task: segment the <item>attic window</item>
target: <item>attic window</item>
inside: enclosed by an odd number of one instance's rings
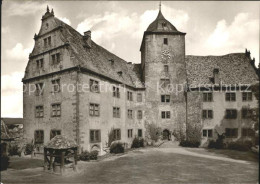
[[[124,72],[120,71],[118,72],[117,72],[119,76],[122,76],[122,73]]]
[[[166,23],[164,21],[162,24],[162,27],[166,27]]]

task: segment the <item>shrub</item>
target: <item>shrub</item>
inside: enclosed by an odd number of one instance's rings
[[[211,139],[208,145],[208,148],[222,149],[226,147],[224,143],[225,136],[223,134],[221,135],[218,134],[218,137],[216,141],[212,140]]]
[[[97,150],[93,150],[95,151],[91,151],[89,155],[89,159],[92,160],[97,160],[98,152]]]
[[[110,147],[110,153],[115,153],[116,154],[120,153],[124,153],[124,147],[122,143],[118,142],[117,143],[113,143]]]
[[[182,140],[179,145],[183,147],[199,147],[200,146],[200,142],[198,141],[186,140]]]
[[[238,141],[236,142],[232,142],[228,143],[228,149],[236,150],[241,151],[250,151],[252,146],[253,146],[253,143],[250,141]]]
[[[32,143],[27,143],[25,146],[25,155],[27,155],[31,154],[34,149],[35,149],[35,145]]]
[[[10,156],[17,155],[21,156],[21,152],[17,144],[12,144],[14,145],[10,144],[8,150]]]
[[[157,142],[160,137],[161,133],[161,128],[156,125],[155,123],[151,123],[151,124],[146,123],[146,132],[148,136],[148,138],[156,142]]]
[[[114,133],[114,128],[111,128],[110,132],[108,134],[108,146],[109,148],[114,140],[115,142]]]
[[[139,139],[140,138],[135,137],[133,140],[131,147],[132,148],[137,148],[144,147],[144,139],[143,138]]]
[[[87,161],[90,160],[90,153],[88,151],[84,151],[79,155],[79,159],[83,161]]]
[[[1,165],[0,170],[2,171],[7,169],[9,164],[9,157],[5,155],[1,155],[1,162],[0,167]]]

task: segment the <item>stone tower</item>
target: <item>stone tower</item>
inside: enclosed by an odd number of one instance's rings
[[[155,123],[163,129],[165,134],[169,134],[169,138],[173,132],[181,129],[185,131],[186,117],[186,101],[183,89],[186,83],[185,51],[185,33],[180,32],[168,21],[164,17],[160,9],[157,18],[152,22],[144,33],[140,50],[141,52],[142,79],[146,86],[146,102],[147,110],[145,114],[146,122],[151,123]]]

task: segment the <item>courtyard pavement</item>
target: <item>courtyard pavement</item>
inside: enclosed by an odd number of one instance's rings
[[[43,168],[38,168],[19,170],[10,170],[2,172],[1,182],[6,183],[87,183],[127,183],[131,184],[136,183],[157,183],[228,183],[258,183],[258,159],[233,159],[231,156],[234,154],[243,154],[245,153],[232,152],[232,155],[226,155],[215,152],[208,152],[207,150],[200,148],[182,148],[173,143],[169,142],[157,148],[148,148],[138,149],[122,155],[109,157],[95,162],[78,162],[79,173],[68,173],[67,175],[63,176],[43,172]],[[244,158],[247,158],[245,154]]]

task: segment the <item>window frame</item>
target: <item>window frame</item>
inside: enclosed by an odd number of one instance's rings
[[[89,142],[92,143],[97,143],[101,142],[101,130],[99,129],[90,129],[89,132]]]
[[[226,109],[225,114],[225,119],[237,119],[237,110],[235,109]],[[234,112],[236,113],[233,113]]]
[[[61,130],[59,129],[51,129],[50,132],[50,140],[56,136],[57,135],[61,135]],[[53,132],[55,132],[55,134],[53,137]],[[59,133],[58,134],[58,132],[59,132]]]
[[[40,129],[39,130],[35,130],[34,133],[34,140],[35,144],[43,144],[44,142],[44,130]],[[40,135],[41,137],[37,139],[36,140],[37,135],[38,137],[37,132],[40,133],[40,132],[43,134]],[[41,141],[38,141],[38,139],[41,139]]]
[[[120,118],[121,117],[120,108],[121,107],[113,107],[113,118]]]
[[[225,95],[225,101],[228,102],[235,102],[236,100],[236,93],[234,92],[226,92]]]
[[[140,119],[138,120],[143,119],[143,111],[142,110],[138,110],[137,113],[137,119]]]
[[[204,92],[203,95],[203,102],[213,102],[213,92]]]
[[[244,102],[248,101],[252,101],[253,99],[253,93],[251,92],[242,92],[242,101]],[[249,96],[249,94],[250,94],[250,95]]]
[[[225,134],[226,138],[237,138],[238,136],[238,128],[225,128]]]
[[[90,92],[99,93],[100,93],[100,88],[99,81],[92,79],[90,79],[89,82]]]
[[[137,134],[138,138],[142,138],[143,136],[143,130],[142,129],[138,129],[138,133]],[[141,135],[140,136],[140,134],[141,134]]]
[[[51,80],[52,86],[52,93],[59,93],[61,91],[60,88],[60,78],[56,79]]]
[[[119,87],[113,86],[113,97],[120,98],[120,92]]]
[[[61,107],[61,103],[55,103],[51,104],[51,117],[61,117],[61,113],[62,109]],[[60,114],[57,113],[58,111],[59,113]],[[54,113],[55,111],[55,115]]]
[[[131,91],[127,91],[127,100],[129,101],[133,101],[133,92]]]
[[[129,129],[127,130],[128,132],[127,136],[128,134],[128,138],[132,138],[133,136],[133,129]]]
[[[169,95],[163,94],[165,95],[161,95],[161,102],[164,103],[170,103],[171,96]]]
[[[42,82],[38,82],[40,83],[35,83],[36,88],[35,93],[36,97],[37,96],[43,95],[44,90],[43,92],[44,87],[43,89],[44,83]]]
[[[121,129],[113,129],[113,134],[114,138],[113,136],[114,140],[121,140]]]
[[[164,38],[163,41],[163,43],[164,45],[168,45],[168,38]],[[166,26],[161,25],[164,27]]]
[[[203,109],[202,112],[202,118],[205,119],[213,119],[213,114],[214,114],[212,109]]]
[[[100,115],[100,105],[96,103],[89,103],[89,115],[93,117],[99,117]],[[94,114],[91,113],[92,111],[93,113]],[[93,106],[93,110],[92,108]],[[97,115],[96,113],[97,111]]]
[[[161,111],[161,119],[170,119],[171,118],[171,114],[170,116],[171,112],[172,111]]]
[[[44,106],[42,105],[38,105],[36,106],[35,107],[35,118],[43,118],[44,116]],[[42,116],[41,114],[42,112]],[[41,107],[43,108],[40,108]]]
[[[143,96],[142,93],[137,93],[137,102],[142,102],[143,101],[142,96]]]

